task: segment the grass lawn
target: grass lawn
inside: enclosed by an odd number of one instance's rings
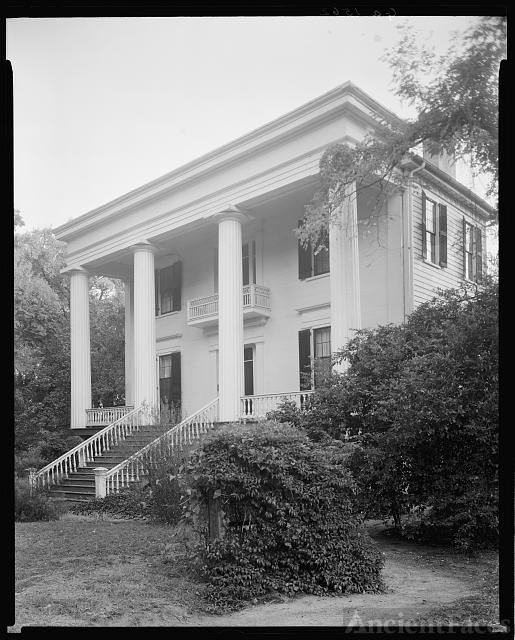
[[[303,625],[346,626],[356,611],[364,622],[377,619],[397,619],[402,610],[403,623],[413,625],[481,624],[498,628],[497,557],[496,552],[485,552],[472,559],[446,550],[418,545],[388,534],[380,523],[370,524],[369,531],[385,557],[384,575],[389,589],[386,594],[350,594],[341,598],[306,596],[250,606],[239,612],[217,616],[204,615],[201,606],[202,585],[189,578],[184,568],[185,545],[175,534],[174,527],[134,521],[65,514],[61,520],[48,522],[16,523],[16,578],[15,587],[16,623],[9,631],[19,631],[22,626],[125,626],[130,627],[195,625],[216,626]]]
[[[80,516],[65,515],[61,520],[48,522],[16,523],[16,582],[15,586],[16,616],[15,632],[23,625],[124,626],[146,626],[161,618],[171,625],[184,622],[184,618],[198,599],[199,585],[189,581],[180,573],[181,561],[185,551],[184,545],[173,540],[174,529],[165,525],[148,524],[142,521],[112,520]]]

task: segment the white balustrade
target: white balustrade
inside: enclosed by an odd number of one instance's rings
[[[219,308],[218,293],[210,296],[195,299],[188,301],[187,310],[187,315],[188,321],[197,320],[219,315]],[[270,311],[270,289],[264,286],[255,284],[244,285],[242,290],[244,310],[251,308],[261,308]]]
[[[88,409],[86,410],[87,418],[86,424],[88,426],[109,425],[132,411],[135,407],[131,406],[121,406],[119,407],[107,407]]]
[[[95,457],[100,455],[114,446],[139,429],[141,418],[147,411],[146,407],[140,406],[119,418],[94,435],[84,441],[34,474],[31,481],[34,488],[47,488],[65,478],[80,467],[86,466],[87,462],[93,461]]]
[[[139,481],[157,461],[174,448],[181,448],[185,445],[192,443],[213,427],[218,419],[218,397],[216,399],[160,436],[117,466],[113,467],[105,476],[105,487],[106,495],[117,493],[122,489],[128,487],[131,482]]]
[[[249,419],[265,418],[267,413],[278,409],[281,404],[286,401],[295,403],[296,407],[303,410],[309,407],[313,391],[296,391],[292,392],[246,396],[241,398],[241,417]]]

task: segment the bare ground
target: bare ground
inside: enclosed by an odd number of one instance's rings
[[[381,523],[371,523],[370,531],[385,557],[384,577],[388,587],[388,593],[327,597],[306,596],[275,602],[253,605],[241,611],[225,615],[203,615],[198,609],[202,586],[186,578],[180,569],[182,548],[173,539],[173,529],[164,525],[151,525],[138,521],[94,519],[90,517],[68,516],[57,522],[21,523],[16,524],[16,542],[15,625],[8,630],[16,632],[24,626],[123,626],[136,627],[159,626],[338,626],[380,624],[412,624],[420,620],[464,624],[463,617],[481,595],[496,569],[496,554],[486,553],[473,559],[432,548],[413,544],[387,535]]]

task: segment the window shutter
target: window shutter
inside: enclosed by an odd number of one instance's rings
[[[173,300],[172,305],[172,311],[181,311],[182,285],[182,261],[177,261],[172,266],[172,294]]]
[[[302,280],[312,276],[312,268],[311,262],[312,250],[310,242],[306,248],[304,248],[299,239],[298,246],[298,257],[299,279]],[[303,221],[299,221],[299,227],[301,227]]]
[[[466,240],[466,220],[464,216],[463,219],[462,223],[463,233],[463,278],[467,278],[467,261]]]
[[[475,228],[476,244],[476,277],[481,279],[482,273],[482,263],[483,259],[482,254],[482,233],[480,228]]]
[[[172,378],[171,399],[177,408],[181,403],[181,352],[173,352],[171,355],[171,368]]]
[[[158,316],[160,307],[159,300],[160,293],[159,288],[159,272],[156,268],[155,271],[155,315]]]
[[[426,197],[425,192],[422,192],[422,256],[425,260],[427,257],[426,233]]]
[[[441,267],[447,267],[447,208],[445,205],[439,204],[439,263]]]
[[[310,351],[311,333],[309,329],[299,331],[298,335],[299,345],[299,362],[300,382],[299,386],[300,390],[304,390],[311,389],[311,382],[310,378],[311,370],[311,355]]]

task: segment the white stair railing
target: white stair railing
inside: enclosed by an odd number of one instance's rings
[[[132,411],[135,407],[131,406],[120,406],[118,407],[100,407],[86,410],[87,417],[86,422],[87,426],[105,425],[109,425]]]
[[[174,448],[193,443],[214,426],[218,419],[218,397],[198,411],[182,421],[121,463],[111,469],[104,475],[105,481],[105,495],[117,493],[124,488],[128,487],[130,483],[140,481],[151,466],[164,455]]]
[[[245,419],[254,418],[264,418],[268,412],[277,410],[284,401],[294,402],[299,409],[304,409],[308,408],[313,391],[296,391],[291,392],[245,396],[241,398],[241,417]]]
[[[47,488],[65,478],[80,467],[84,467],[89,462],[120,442],[139,429],[142,416],[148,413],[148,407],[140,406],[127,413],[55,460],[30,476],[31,488]]]

